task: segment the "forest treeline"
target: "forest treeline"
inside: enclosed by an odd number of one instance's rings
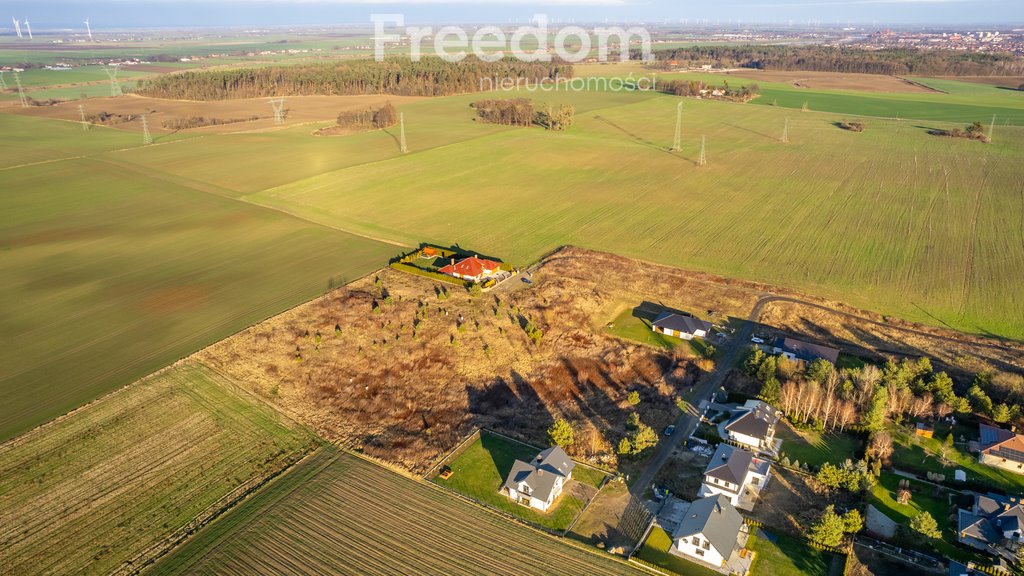
[[[477,119],[483,122],[503,125],[528,127],[533,125],[537,125],[553,131],[564,131],[574,123],[575,108],[569,104],[562,104],[557,108],[546,103],[541,105],[540,109],[535,110],[534,102],[526,98],[514,98],[512,99],[490,99],[473,102],[470,106],[477,111]]]
[[[468,58],[456,63],[437,58],[425,58],[417,62],[402,58],[391,58],[380,62],[371,60],[312,63],[238,69],[193,71],[164,75],[141,82],[137,93],[154,97],[196,100],[213,100],[277,96],[387,94],[409,96],[437,96],[475,92],[495,85],[505,78],[537,82],[549,78],[572,78],[572,65],[558,62],[524,62],[509,58],[494,62],[485,62],[475,58]]]
[[[886,49],[879,50],[815,45],[797,46],[697,46],[657,51],[656,56],[659,63],[665,67],[670,62],[695,65],[710,64],[720,67],[737,67],[770,70],[790,70],[897,75],[956,76],[1011,76],[1024,74],[1024,59],[1010,54],[976,53],[940,50]]]

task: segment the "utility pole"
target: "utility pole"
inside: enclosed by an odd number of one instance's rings
[[[111,86],[111,96],[114,97],[121,96],[123,92],[120,85],[117,81],[117,77],[119,69],[116,67],[112,67],[104,69],[110,80]]]
[[[25,108],[29,108],[29,103],[27,98],[24,92],[20,79],[19,73],[15,70],[14,76],[19,96],[20,102],[21,107]]]
[[[681,117],[683,105],[681,101],[677,105],[677,116],[676,120],[674,140],[671,151],[676,152],[681,149]]]
[[[705,149],[706,139],[703,134],[701,137],[701,144],[699,156],[698,158],[697,165],[702,167],[707,164],[706,158],[706,154]]]
[[[86,119],[83,105],[79,104],[78,109],[80,113],[81,123],[83,131],[88,131],[88,123]]]
[[[143,132],[143,141],[144,145],[152,144],[152,138],[148,126],[147,118],[144,113],[141,117]]]
[[[404,127],[404,113],[400,113],[400,150],[403,154],[408,152]]]
[[[274,112],[274,116],[275,124],[284,124],[284,98],[274,98],[269,100]]]

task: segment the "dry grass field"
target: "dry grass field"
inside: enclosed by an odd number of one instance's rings
[[[338,574],[366,576],[402,574],[460,576],[483,574],[518,576],[524,574],[547,575],[585,574],[594,576],[637,575],[645,573],[605,553],[583,549],[495,515],[443,491],[347,454],[324,448],[225,517],[198,533],[196,537],[156,565],[148,574],[158,575],[189,574],[251,575],[258,574]]]
[[[692,360],[604,335],[599,329],[622,303],[647,299],[703,314],[706,307],[721,310],[752,304],[752,297],[723,293],[706,298],[683,287],[699,284],[680,271],[642,265],[628,259],[568,248],[547,259],[528,288],[516,278],[493,292],[473,300],[464,289],[448,285],[449,297],[438,298],[439,283],[388,269],[378,272],[379,285],[368,277],[257,325],[198,353],[197,358],[231,376],[293,417],[316,428],[325,437],[420,472],[476,425],[491,428],[539,445],[546,443],[546,428],[560,415],[576,424],[576,442],[570,449],[577,458],[612,466],[616,464],[613,447],[620,440],[629,406],[625,399],[627,391],[638,390],[643,398],[638,410],[644,422],[659,430],[677,417],[675,398],[695,382],[701,373]],[[533,321],[544,333],[539,345],[532,344],[523,328]]]
[[[281,125],[275,124],[273,108],[266,98],[207,101],[202,102],[153,98],[128,94],[120,97],[92,98],[85,102],[69,101],[54,105],[13,110],[17,113],[34,117],[58,119],[74,122],[81,121],[78,106],[82,104],[87,115],[103,112],[131,116],[134,120],[109,125],[115,129],[136,132],[143,131],[139,116],[146,114],[150,131],[155,135],[177,132],[166,127],[162,123],[198,116],[223,120],[242,119],[246,121],[187,129],[188,132],[209,133],[239,132],[257,130],[280,129]],[[397,106],[420,100],[416,97],[381,95],[357,95],[353,96],[296,96],[285,99],[286,116],[284,127],[313,122],[333,122],[340,111],[380,107],[387,100]],[[258,120],[249,120],[256,115]]]
[[[0,571],[9,574],[98,574],[137,567],[140,560],[165,547],[169,538],[208,518],[231,498],[291,463],[315,445],[314,436],[238,390],[231,383],[204,367],[185,363],[113,393],[77,411],[0,446]]]

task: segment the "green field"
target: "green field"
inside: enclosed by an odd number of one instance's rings
[[[0,448],[0,563],[7,574],[32,574],[109,573],[154,546],[250,480],[272,473],[314,446],[313,435],[294,426],[267,407],[233,391],[234,385],[205,368],[191,365],[173,368],[159,375],[116,392],[70,416],[50,424]]]
[[[1020,212],[1022,185],[1020,162],[1024,129],[998,128],[994,145],[930,136],[926,128],[905,122],[870,120],[866,133],[849,133],[834,126],[840,115],[811,112],[795,115],[779,108],[687,100],[683,152],[670,155],[675,98],[650,94],[553,94],[548,99],[578,103],[577,125],[564,135],[528,129],[495,130],[471,122],[468,109],[460,122],[449,117],[452,103],[468,96],[425,101],[409,107],[407,130],[413,154],[348,167],[246,196],[249,201],[286,210],[339,228],[407,242],[428,241],[480,246],[525,263],[561,244],[574,244],[691,268],[784,285],[908,319],[1008,337],[1024,337],[1024,304],[1017,298],[1014,271],[1024,260],[1024,247],[1018,227],[1005,219]],[[436,113],[450,119],[450,146],[417,149],[416,122],[427,122]],[[707,135],[708,167],[695,166],[700,134]],[[787,115],[791,144],[778,143]]]
[[[872,487],[869,502],[884,514],[905,528],[912,518],[922,512],[927,511],[937,522],[942,532],[942,539],[930,541],[934,548],[944,555],[966,561],[975,559],[973,555],[955,545],[956,535],[953,522],[949,520],[952,508],[948,500],[948,491],[942,490],[936,496],[934,486],[920,482],[911,481],[912,493],[911,501],[907,504],[896,503],[897,491],[901,477],[884,471],[880,476],[877,484]]]
[[[597,576],[645,573],[597,549],[586,549],[510,521],[420,481],[415,481],[358,458],[329,449],[322,449],[251,499],[205,529],[147,573],[158,575],[181,574],[318,574],[331,573],[373,575],[401,573],[460,576],[480,573],[515,576],[523,574],[584,574]]]
[[[229,199],[204,184],[143,169],[123,160],[123,153],[99,154],[137,141],[139,137],[111,130],[93,130],[84,142],[80,128],[68,122],[33,120],[0,115],[0,123],[15,128],[1,138],[22,134],[31,145],[12,151],[7,162],[37,162],[77,153],[93,156],[4,170],[0,209],[5,216],[0,232],[0,300],[11,303],[0,317],[0,327],[7,336],[0,358],[0,386],[6,393],[0,416],[0,439],[9,438],[187,355],[242,328],[324,292],[330,284],[357,278],[386,263],[396,247],[352,236],[253,205]]]
[[[557,500],[557,504],[546,513],[517,504],[499,491],[516,459],[530,462],[540,450],[520,443],[510,441],[483,431],[480,437],[466,448],[459,456],[449,463],[454,473],[449,479],[433,478],[433,482],[467,496],[494,508],[556,531],[565,530],[582,510],[584,502],[570,495],[568,487]],[[578,464],[573,471],[573,479],[595,487],[599,487],[606,474]]]

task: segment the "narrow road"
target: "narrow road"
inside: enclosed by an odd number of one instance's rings
[[[696,429],[700,421],[700,414],[696,407],[704,400],[709,400],[714,391],[723,385],[725,378],[750,340],[754,328],[765,305],[778,299],[787,299],[782,297],[768,295],[760,298],[755,304],[743,325],[737,331],[730,343],[716,361],[715,368],[708,378],[699,383],[688,410],[681,414],[675,425],[675,430],[672,436],[662,439],[657,448],[657,452],[648,464],[641,476],[634,481],[630,487],[630,494],[641,499],[645,491],[651,484],[681,439],[689,437]]]

